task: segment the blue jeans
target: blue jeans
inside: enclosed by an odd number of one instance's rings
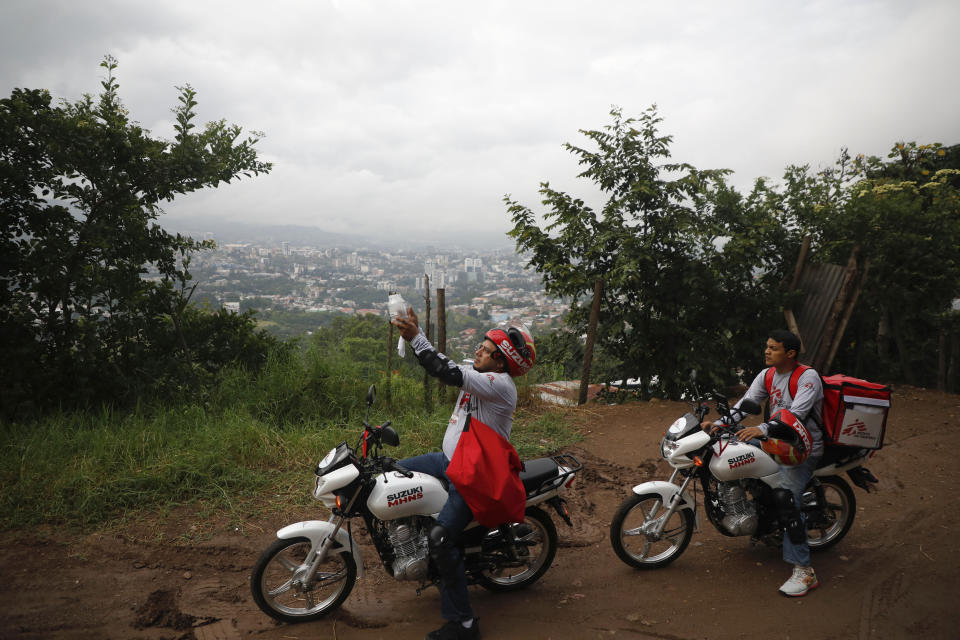
[[[452,621],[466,621],[474,617],[468,598],[464,560],[456,544],[458,537],[463,530],[473,519],[473,514],[454,486],[444,474],[450,462],[442,452],[433,452],[401,460],[400,465],[410,470],[426,474],[449,481],[448,498],[437,517],[437,522],[446,529],[453,545],[445,549],[441,548],[438,552],[451,554],[447,560],[456,565],[456,579],[449,584],[441,579],[441,612],[444,619]]]
[[[805,516],[802,510],[802,501],[801,497],[805,488],[812,477],[820,456],[808,458],[804,463],[794,466],[780,466],[780,486],[792,492],[797,507],[801,512],[801,517],[805,525]],[[785,530],[783,537],[783,558],[785,562],[805,567],[810,566],[810,551],[807,543],[806,528],[804,528],[804,539],[802,543],[796,544],[792,542]]]

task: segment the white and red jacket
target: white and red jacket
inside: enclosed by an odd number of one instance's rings
[[[443,357],[445,366],[450,369],[459,369],[458,379],[462,377],[461,389],[443,439],[442,451],[448,460],[452,458],[469,413],[508,440],[512,429],[513,415],[517,401],[517,391],[513,380],[508,373],[478,372],[470,366],[458,365]],[[409,343],[419,357],[423,352],[435,349],[422,331]]]
[[[823,389],[820,376],[814,369],[807,367],[796,380],[796,398],[791,392],[790,381],[793,371],[780,374],[773,370],[769,393],[767,387],[768,372],[773,368],[762,369],[754,379],[743,398],[734,405],[733,418],[737,421],[741,420],[748,414],[737,411],[744,399],[749,399],[761,405],[769,398],[771,415],[782,409],[787,409],[801,421],[810,433],[813,441],[810,457],[823,454],[823,435],[821,427],[814,416],[822,415]],[[766,436],[768,426],[767,422],[758,425]]]

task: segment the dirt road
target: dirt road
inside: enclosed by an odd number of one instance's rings
[[[591,405],[583,409],[586,440],[572,450],[586,464],[570,501],[575,528],[558,523],[561,545],[553,565],[541,581],[523,593],[496,595],[474,587],[470,593],[486,639],[658,639],[817,638],[883,640],[906,638],[960,638],[960,550],[956,542],[960,516],[953,490],[960,478],[953,457],[960,429],[960,397],[911,388],[896,389],[885,446],[868,465],[881,479],[881,491],[870,495],[856,488],[857,520],[841,544],[814,557],[821,587],[804,599],[780,597],[776,589],[790,572],[775,549],[751,546],[746,538],[723,538],[701,517],[702,530],[682,557],[667,568],[653,572],[633,570],[617,560],[608,541],[608,525],[617,506],[635,483],[668,476],[656,448],[665,426],[687,409],[681,403],[653,402],[614,407]],[[0,639],[197,640],[263,639],[416,640],[440,623],[438,593],[434,588],[417,597],[414,583],[396,583],[381,570],[370,546],[364,547],[367,571],[340,612],[323,621],[299,625],[278,625],[256,608],[249,594],[248,575],[254,561],[284,523],[327,515],[307,512],[278,515],[273,521],[229,522],[182,509],[150,522],[62,540],[55,530],[13,532],[0,536]]]

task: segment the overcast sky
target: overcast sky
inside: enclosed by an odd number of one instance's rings
[[[13,87],[48,88],[55,97],[72,99],[97,91],[104,72],[98,65],[106,52],[117,58],[121,97],[134,119],[160,137],[171,139],[176,87],[189,83],[197,90],[199,121],[224,118],[249,130],[264,131],[260,155],[275,164],[273,173],[183,198],[165,207],[170,221],[203,215],[242,221],[299,224],[376,237],[500,233],[512,226],[501,198],[507,193],[538,211],[541,180],[598,205],[593,184],[575,178],[579,165],[562,143],[585,143],[578,131],[609,125],[612,104],[635,117],[656,102],[662,119],[661,133],[673,135],[672,160],[735,171],[730,181],[745,191],[759,175],[779,178],[787,164],[830,165],[844,146],[856,153],[883,155],[897,141],[960,143],[960,36],[960,1],[794,1],[487,1],[319,0],[308,2],[77,0],[0,0],[0,92],[5,98]]]

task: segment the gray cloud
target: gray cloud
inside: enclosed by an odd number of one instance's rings
[[[18,86],[44,87],[69,100],[97,90],[103,72],[97,65],[105,52],[118,57],[121,94],[134,117],[159,136],[170,137],[177,86],[189,83],[198,91],[200,120],[222,118],[267,133],[260,151],[277,165],[272,174],[182,199],[167,207],[171,219],[210,214],[247,222],[268,220],[370,234],[476,233],[510,227],[501,198],[507,192],[536,210],[540,180],[594,202],[591,185],[574,179],[579,167],[561,144],[583,142],[578,130],[605,126],[611,104],[633,117],[656,102],[663,117],[662,132],[674,135],[673,158],[705,168],[731,168],[734,184],[746,190],[757,176],[779,177],[786,164],[828,165],[845,145],[855,152],[882,154],[897,140],[960,142],[960,91],[949,70],[960,52],[952,30],[960,21],[960,4],[947,0],[916,3],[855,1],[782,4],[756,1],[661,3],[644,1],[483,3],[334,1],[305,3],[73,1],[14,0],[0,8],[0,92]]]

